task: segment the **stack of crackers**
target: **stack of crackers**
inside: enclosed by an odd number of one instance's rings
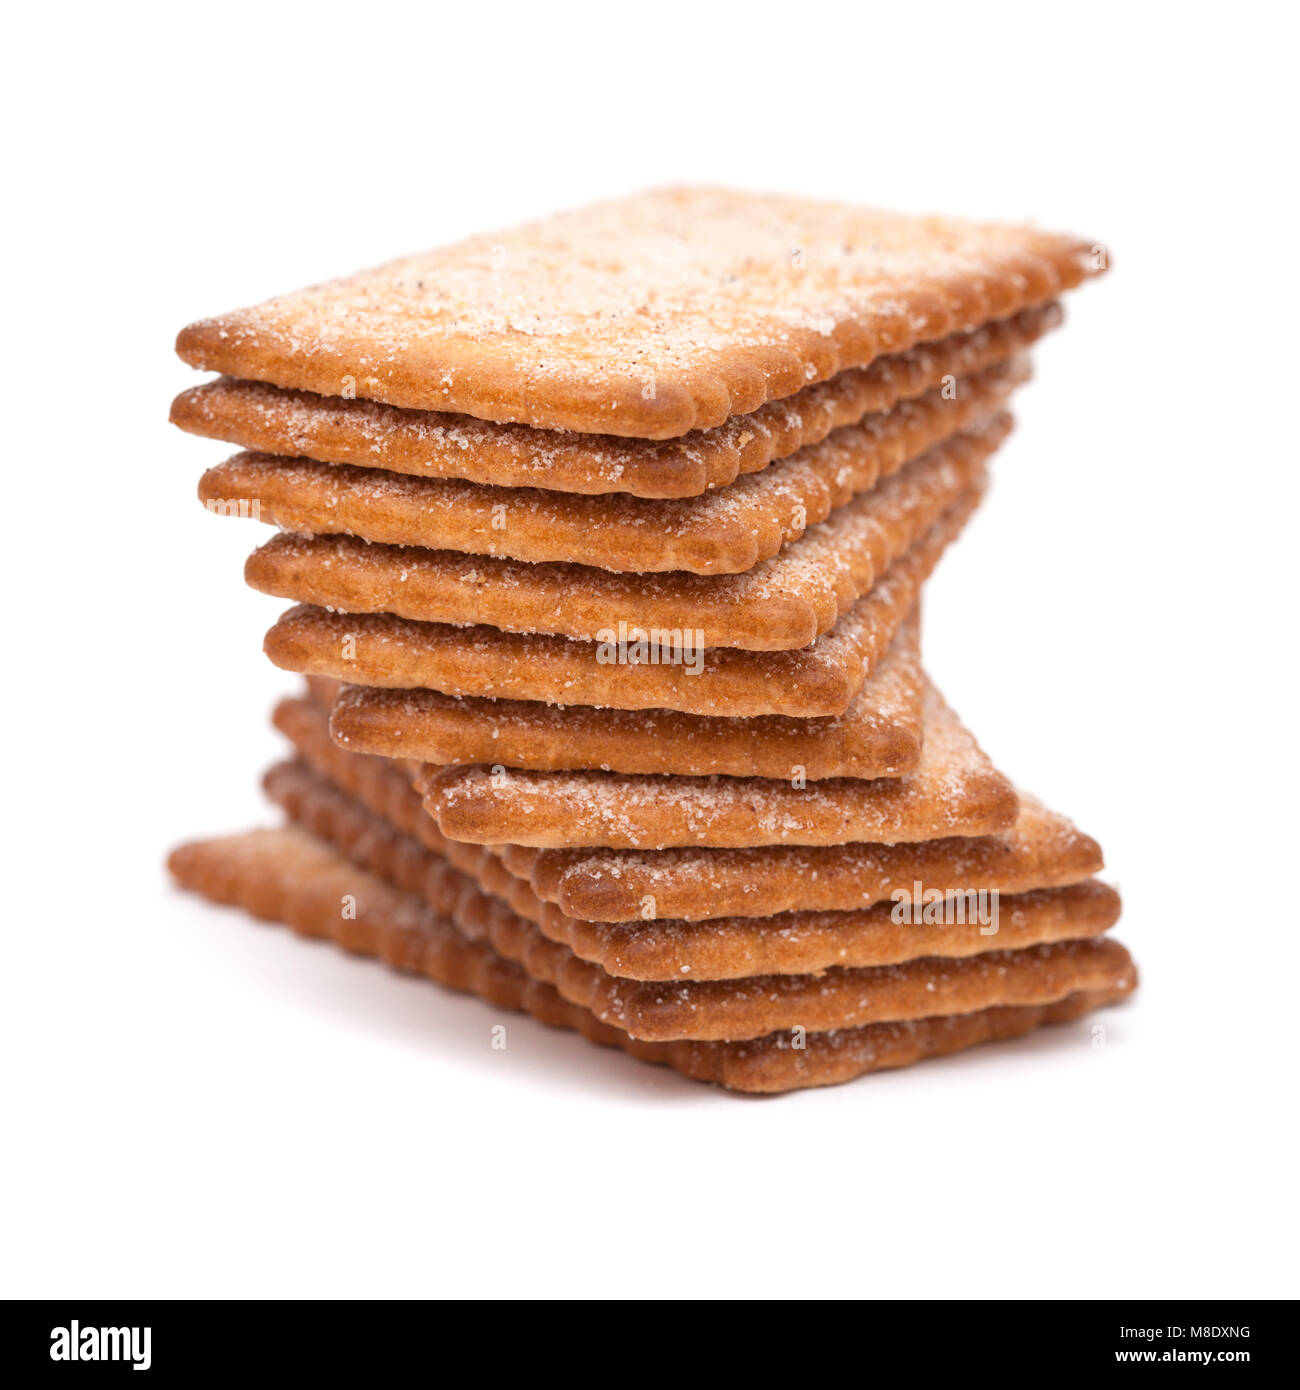
[[[180,847],[170,861],[176,878],[195,891],[704,1080],[749,1092],[829,1084],[1072,1018],[1128,995],[1137,979],[1128,951],[1105,935],[1120,913],[1096,843],[998,772],[923,671],[920,588],[980,501],[1034,342],[1060,322],[1059,296],[1105,266],[1098,248],[1043,231],[708,189],[666,189],[593,206],[400,261],[185,328],[177,347],[186,363],[223,374],[175,400],[173,422],[244,450],[203,476],[204,505],[281,528],[246,563],[251,586],[291,603],[264,641],[270,660],[308,680],[273,716],[293,750],[264,780],[287,825]]]

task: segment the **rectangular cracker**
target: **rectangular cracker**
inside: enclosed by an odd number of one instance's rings
[[[650,501],[616,494],[596,497],[432,479],[263,454],[241,453],[204,473],[197,493],[206,506],[224,514],[251,516],[294,533],[352,535],[371,542],[543,562],[597,565],[601,569],[642,573],[680,571],[705,575],[745,573],[838,509],[964,428],[974,428],[998,411],[1029,372],[1024,359],[1016,358],[954,383],[951,393],[941,388],[845,429],[759,473],[703,496],[684,500]]]
[[[826,970],[889,966],[930,956],[953,958],[1099,936],[1117,922],[1121,906],[1116,892],[1095,879],[1060,887],[1015,893],[992,890],[996,911],[962,922],[897,922],[890,902],[848,912],[791,911],[760,918],[715,919],[704,924],[654,920],[614,924],[569,919],[534,896],[489,852],[468,860],[432,851],[378,811],[302,761],[272,766],[263,781],[268,796],[296,822],[364,866],[423,896],[468,931],[471,926],[482,934],[503,921],[502,905],[580,959],[595,964],[608,975],[641,981],[742,979],[771,974],[816,975]],[[513,948],[490,937],[502,954],[522,959]]]
[[[344,686],[332,710],[331,731],[336,741],[352,751],[449,765],[474,763],[540,770],[602,769],[621,773],[786,778],[798,766],[806,779],[895,777],[915,771],[921,753],[923,676],[920,658],[919,618],[915,613],[901,627],[891,647],[843,716],[807,719],[778,716],[747,718],[708,717],[663,710],[624,711],[523,701],[449,696],[436,691]]]
[[[180,393],[171,406],[171,422],[190,433],[227,442],[252,452],[291,456],[433,478],[453,478],[510,488],[534,488],[583,494],[621,493],[660,499],[697,496],[820,442],[830,433],[1019,354],[1062,321],[1061,307],[1054,303],[899,353],[878,358],[867,367],[849,370],[716,427],[663,442],[542,430],[520,425],[498,425],[461,415],[398,409],[369,400],[285,390],[260,382],[224,377]]]
[[[1131,969],[1105,990],[1077,992],[1049,1005],[1016,1006],[951,1016],[808,1035],[802,1048],[784,1033],[745,1043],[643,1043],[599,1021],[480,942],[470,942],[423,900],[357,868],[307,834],[288,827],[181,845],[169,858],[169,867],[180,885],[218,903],[238,906],[261,920],[280,921],[304,937],[331,940],[350,952],[375,956],[400,971],[423,974],[449,988],[474,993],[498,1007],[526,1012],[547,1025],[574,1029],[595,1043],[619,1047],[645,1060],[669,1065],[684,1075],[740,1091],[773,1093],[846,1081],[860,1075],[1026,1032],[1044,1022],[1073,1020],[1088,1010],[1127,997],[1136,981]],[[345,893],[356,903],[356,916],[345,919],[339,905]]]
[[[476,883],[343,793],[324,791],[299,801],[300,823],[366,870],[424,897],[470,939],[481,940],[601,1019],[640,1038],[664,1041],[677,1039],[730,1040],[797,1028],[816,1031],[1015,1003],[1041,1003],[1077,988],[1098,988],[1104,981],[1073,974],[1086,961],[1112,959],[1102,968],[1112,970],[1122,949],[1095,940],[1114,920],[1103,915],[1076,921],[1062,900],[1020,906],[1034,944],[1016,948],[984,937],[986,947],[953,954],[944,935],[930,931],[925,938],[946,948],[940,956],[914,950],[887,966],[835,966],[815,974],[743,976],[733,966],[724,979],[696,979],[681,973],[669,984],[614,976],[553,939]]]
[[[1081,883],[1104,868],[1100,846],[1066,819],[1022,792],[1016,823],[1000,834],[888,845],[858,844],[818,847],[776,846],[737,850],[693,848],[648,852],[601,849],[536,849],[514,845],[480,846],[447,839],[426,812],[404,763],[342,750],[329,736],[328,715],[334,692],[319,687],[306,698],[286,698],[278,704],[272,720],[308,767],[480,882],[558,939],[568,940],[569,922],[643,925],[659,921],[678,928],[704,920],[707,931],[725,924],[724,918],[753,919],[802,910],[833,913],[866,909],[917,881],[943,892],[997,891],[1014,894]]]
[[[526,970],[544,954],[554,960],[554,983],[563,997],[637,1038],[652,1041],[732,1041],[799,1029],[815,1032],[967,1012],[988,1007],[1050,1003],[1080,990],[1127,989],[1131,964],[1126,948],[1107,938],[1061,941],[1014,951],[995,951],[954,960],[933,956],[892,966],[828,971],[818,976],[768,975],[745,980],[681,982],[631,982],[613,977],[567,952],[534,932],[524,962]]]
[[[484,854],[500,860],[500,856],[486,847],[453,842],[444,837],[424,809],[421,795],[414,789],[410,765],[377,756],[349,753],[333,742],[328,726],[331,697],[322,699],[318,691],[309,691],[307,697],[286,697],[278,702],[272,714],[272,725],[290,741],[299,759],[315,772],[341,788],[432,851],[449,858],[462,870],[477,874]]]
[[[1104,863],[1099,845],[1063,817],[1021,791],[1016,823],[995,835],[959,836],[892,844],[856,843],[827,846],[766,846],[744,849],[681,848],[655,852],[603,849],[537,849],[511,845],[500,847],[502,862],[542,900],[577,918],[621,923],[644,917],[649,903],[658,916],[691,921],[733,916],[751,917],[792,910],[852,910],[888,900],[893,890],[920,882],[943,891],[1019,891],[1074,883],[1101,871]]]
[[[1116,890],[1094,878],[1074,885],[999,896],[999,927],[996,937],[981,936],[978,923],[923,929],[894,922],[890,902],[858,910],[819,912],[802,910],[755,918],[719,918],[700,923],[650,921],[614,924],[583,921],[541,908],[538,925],[545,935],[568,946],[579,957],[597,964],[609,975],[651,981],[734,979],[763,975],[814,974],[828,969],[887,966],[926,955],[952,957],[978,954],[994,942],[1002,949],[1018,949],[1064,939],[1080,939],[1103,934],[1119,920],[1121,904]]]
[[[634,710],[673,710],[706,717],[841,716],[876,669],[906,614],[917,604],[922,584],[978,504],[979,494],[972,491],[947,510],[927,533],[899,557],[829,632],[801,651],[755,652],[726,648],[704,649],[701,660],[664,662],[662,649],[648,649],[646,660],[608,660],[612,656],[638,656],[636,631],[622,649],[548,634],[518,634],[480,625],[461,629],[444,623],[423,623],[385,613],[346,613],[304,604],[287,610],[265,635],[264,650],[277,667],[309,676],[323,676],[354,684],[394,688],[432,688],[448,694]]]
[[[693,633],[696,646],[768,651],[802,649],[834,625],[908,547],[928,532],[945,511],[985,482],[984,462],[1010,430],[1009,417],[1001,416],[981,431],[960,433],[843,507],[776,555],[741,575],[635,575],[576,565],[542,564],[367,543],[345,536],[280,535],[249,556],[244,577],[252,587],[282,598],[355,612],[387,612],[413,620],[466,625],[480,624],[518,632],[549,632],[593,642],[631,627]]]
[[[913,775],[867,781],[843,778],[802,784],[794,767],[789,780],[728,777],[659,777],[589,771],[533,772],[495,766],[425,767],[420,788],[443,836],[474,843],[548,847],[589,846],[660,849],[696,844],[723,847],[787,844],[816,845],[865,841],[889,843],[991,833],[1011,826],[1019,808],[1013,786],[997,771],[938,693],[926,684],[921,757]]]
[[[336,745],[329,735],[328,718],[333,695],[313,688],[306,697],[281,699],[273,714],[273,725],[290,740],[305,772],[329,785],[338,787],[424,847],[474,879],[530,920],[561,919],[553,905],[543,904],[524,880],[507,870],[498,849],[447,840],[424,809],[422,799],[413,787],[408,765],[385,758],[347,752]],[[267,789],[273,800],[281,802],[280,787],[286,774],[272,769]]]
[[[177,353],[192,366],[328,396],[353,394],[399,407],[444,411],[540,427],[659,439],[712,427],[844,371],[1054,299],[1106,265],[1098,246],[1030,228],[895,213],[803,199],[708,188],[667,188],[596,204],[401,260],[186,327],[177,338]]]

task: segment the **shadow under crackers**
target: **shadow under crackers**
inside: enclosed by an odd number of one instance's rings
[[[492,1074],[541,1079],[582,1095],[633,1095],[653,1102],[705,1098],[729,1099],[717,1088],[688,1079],[666,1067],[648,1064],[615,1048],[596,1046],[571,1031],[548,1027],[525,1014],[501,1008],[416,975],[403,973],[371,958],[350,955],[331,942],[298,936],[285,926],[253,918],[240,909],[195,900],[192,895],[174,887],[175,901],[190,904],[197,919],[221,927],[221,955],[228,964],[232,955],[241,955],[265,993],[285,998],[310,1013],[324,1015],[413,1049],[426,1048],[434,1061],[450,1060],[490,1078]],[[235,946],[227,929],[236,917],[246,928],[243,946]],[[492,1048],[492,1029],[504,1024],[508,1043],[504,1049]],[[303,969],[307,951],[314,968]]]

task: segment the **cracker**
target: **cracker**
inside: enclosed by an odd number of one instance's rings
[[[679,934],[685,924],[703,921],[705,938],[716,928],[742,937],[763,925],[747,921],[779,914],[857,911],[890,899],[893,890],[920,882],[943,893],[996,891],[1012,894],[1078,884],[1104,868],[1100,846],[1065,818],[1022,791],[1015,823],[1001,834],[889,845],[857,844],[817,847],[777,846],[743,850],[695,848],[648,852],[601,849],[536,849],[514,845],[480,846],[447,839],[428,815],[404,765],[385,758],[347,752],[331,740],[327,722],[333,691],[319,688],[310,699],[288,698],[278,704],[273,721],[313,772],[345,790],[370,809],[480,881],[549,934],[573,944],[570,923],[615,923],[653,935],[655,924],[665,922]]]
[[[485,766],[439,768],[427,764],[421,786],[427,808],[446,837],[472,843],[658,849],[695,844],[724,847],[788,844],[806,845],[926,840],[955,835],[983,835],[1010,827],[1017,815],[1017,795],[933,688],[926,686],[922,753],[915,773],[904,778],[837,779],[801,784],[799,768],[790,768],[790,781],[733,777],[659,777],[589,771],[537,772]]]
[[[959,434],[845,506],[773,557],[740,576],[634,575],[578,565],[542,564],[367,543],[350,537],[279,535],[255,552],[246,563],[245,578],[251,586],[274,596],[353,612],[386,612],[417,621],[490,626],[514,632],[546,632],[597,642],[632,628],[691,635],[695,646],[767,651],[801,649],[831,628],[913,542],[926,534],[944,512],[984,484],[984,462],[1009,430],[1009,418],[1001,416],[982,431]]]
[[[625,773],[788,778],[793,767],[803,767],[805,779],[892,777],[915,771],[921,751],[923,678],[920,660],[919,623],[915,614],[900,630],[886,655],[843,716],[810,719],[776,716],[749,718],[708,717],[663,710],[624,711],[510,700],[457,697],[430,690],[400,690],[345,686],[334,708],[330,727],[336,740],[353,751],[452,765],[480,763],[541,770],[601,769]]]
[[[432,852],[450,860],[459,869],[490,885],[490,890],[530,915],[537,915],[539,900],[522,878],[506,869],[500,849],[446,839],[424,809],[422,796],[413,787],[413,776],[420,766],[377,756],[351,753],[339,747],[329,735],[328,719],[335,692],[317,684],[305,698],[286,697],[276,705],[272,719],[274,726],[289,739],[302,763],[316,776],[341,789]]]
[[[490,853],[458,862],[426,847],[376,811],[303,763],[281,763],[268,771],[264,783],[268,795],[298,823],[360,864],[425,897],[470,934],[488,932],[495,949],[512,958],[525,959],[515,945],[520,928],[508,920],[513,914],[608,975],[643,981],[720,980],[775,974],[814,975],[829,970],[893,965],[930,956],[954,958],[1101,935],[1118,920],[1121,905],[1115,891],[1094,879],[1061,887],[1012,894],[985,893],[982,921],[979,897],[962,897],[962,922],[896,921],[893,903],[848,912],[787,912],[763,918],[720,919],[701,924],[658,920],[623,924],[593,923],[567,918],[529,893]],[[452,863],[463,872],[447,872]]]
[[[676,979],[670,985],[617,978],[553,940],[448,864],[344,796],[326,797],[311,805],[312,829],[365,869],[428,898],[435,909],[448,913],[463,935],[487,942],[498,954],[521,964],[530,975],[555,985],[564,997],[639,1038],[667,1041],[676,1039],[731,1040],[796,1028],[817,1031],[1009,1004],[1042,1003],[1079,988],[1101,988],[1127,957],[1121,946],[1093,941],[1105,919],[1086,921],[1076,931],[1067,910],[1056,904],[1055,940],[1032,947],[976,951],[957,957],[914,953],[894,965],[853,968],[836,967],[814,975],[773,975],[715,980]],[[1037,913],[1047,923],[1051,911]]]
[[[896,560],[831,630],[802,651],[758,653],[726,648],[705,649],[700,660],[663,660],[663,650],[652,650],[641,660],[635,645],[623,649],[629,661],[606,660],[620,650],[547,634],[518,634],[480,625],[467,628],[402,619],[391,614],[356,614],[303,605],[287,610],[265,635],[264,651],[278,667],[310,676],[326,676],[349,683],[402,689],[424,687],[450,694],[639,710],[664,709],[705,716],[788,715],[806,717],[842,715],[881,660],[905,615],[916,603],[925,579],[979,502],[973,492],[945,512],[933,527]]]
[[[263,454],[240,454],[203,474],[197,493],[206,506],[228,514],[251,516],[296,533],[353,535],[368,541],[541,562],[592,564],[615,571],[729,574],[746,572],[854,498],[962,429],[988,419],[1028,374],[1024,359],[1015,359],[956,382],[954,397],[939,389],[844,430],[756,475],[698,498],[653,502],[621,495],[593,497],[404,475]]]
[[[825,438],[834,431],[1018,354],[1062,321],[1060,306],[1054,303],[901,353],[877,358],[869,367],[849,370],[717,427],[665,442],[539,430],[520,425],[498,425],[461,415],[403,410],[358,398],[327,397],[226,377],[183,391],[171,405],[171,422],[190,433],[235,444],[247,450],[436,478],[454,478],[512,488],[536,488],[584,494],[625,493],[644,498],[690,497],[736,481]]]
[[[186,327],[177,338],[177,353],[196,367],[325,395],[351,394],[401,407],[454,412],[541,427],[660,439],[712,427],[844,371],[1051,300],[1105,266],[1091,243],[1027,228],[893,213],[809,200],[705,188],[669,188],[596,204],[408,258]]]
[[[639,983],[618,979],[571,955],[556,963],[555,984],[564,997],[639,1039],[666,1041],[681,1039],[726,1041],[761,1037],[776,1031],[803,1029],[812,1032],[967,1012],[992,1006],[1048,1004],[1079,990],[1123,989],[1131,968],[1128,952],[1120,943],[1105,938],[1062,941],[1015,951],[997,951],[953,960],[933,956],[892,966],[830,970],[819,976],[766,975],[743,980]],[[530,944],[563,950],[538,935]],[[542,953],[540,949],[526,957],[530,964]]]
[[[619,924],[587,922],[540,908],[538,926],[549,937],[563,942],[579,957],[599,965],[607,974],[647,981],[735,979],[764,975],[808,975],[831,969],[892,965],[926,955],[961,957],[996,948],[1013,950],[1058,940],[1086,938],[1103,934],[1119,920],[1121,904],[1115,890],[1095,879],[1062,887],[998,896],[998,933],[986,937],[977,922],[925,928],[895,923],[893,903],[840,912],[794,911],[756,918],[720,918],[699,925],[678,921]]]
[[[686,1076],[740,1091],[773,1093],[846,1081],[868,1072],[905,1065],[982,1042],[1015,1036],[1046,1022],[1063,1022],[1132,993],[1132,969],[1104,990],[1080,991],[1049,1005],[1013,1006],[968,1014],[807,1035],[802,1048],[786,1033],[741,1043],[643,1043],[599,1021],[480,942],[470,942],[423,900],[364,872],[306,833],[289,828],[189,843],[172,852],[168,865],[179,883],[215,902],[238,906],[259,919],[282,922],[304,937],[331,940],[350,952],[375,956],[397,970],[425,975],[448,988],[474,993],[498,1007],[526,1012],[547,1025],[573,1029],[595,1043],[619,1047],[644,1060],[669,1065]],[[339,905],[346,894],[357,904],[355,917],[343,917]]]
[[[644,917],[649,902],[660,917],[694,921],[731,916],[752,917],[793,910],[852,910],[888,900],[894,889],[919,881],[943,891],[999,890],[1016,892],[1077,882],[1100,871],[1104,865],[1099,845],[1064,818],[1022,792],[1017,820],[1003,832],[979,837],[958,836],[893,844],[858,843],[829,846],[767,846],[745,849],[682,848],[650,853],[607,849],[540,850],[517,846],[502,846],[502,861],[541,898],[577,918],[618,922]]]

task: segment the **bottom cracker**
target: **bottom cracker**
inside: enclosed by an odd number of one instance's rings
[[[181,845],[169,858],[169,868],[182,885],[216,902],[240,906],[258,918],[284,922],[301,935],[332,940],[348,951],[378,957],[397,969],[426,975],[447,987],[477,994],[498,1006],[522,1011],[551,1026],[571,1028],[597,1044],[618,1046],[641,1059],[670,1066],[686,1076],[739,1091],[771,1093],[839,1083],[872,1071],[894,1068],[977,1044],[1024,1034],[1043,1023],[1067,1021],[1126,995],[1124,988],[1080,991],[1047,1005],[994,1007],[972,1013],[808,1034],[800,1046],[784,1032],[745,1042],[643,1042],[598,1021],[590,1012],[563,1000],[553,987],[536,981],[481,942],[470,942],[424,901],[360,870],[303,831],[282,828]],[[344,897],[355,902],[355,916],[343,916]]]

